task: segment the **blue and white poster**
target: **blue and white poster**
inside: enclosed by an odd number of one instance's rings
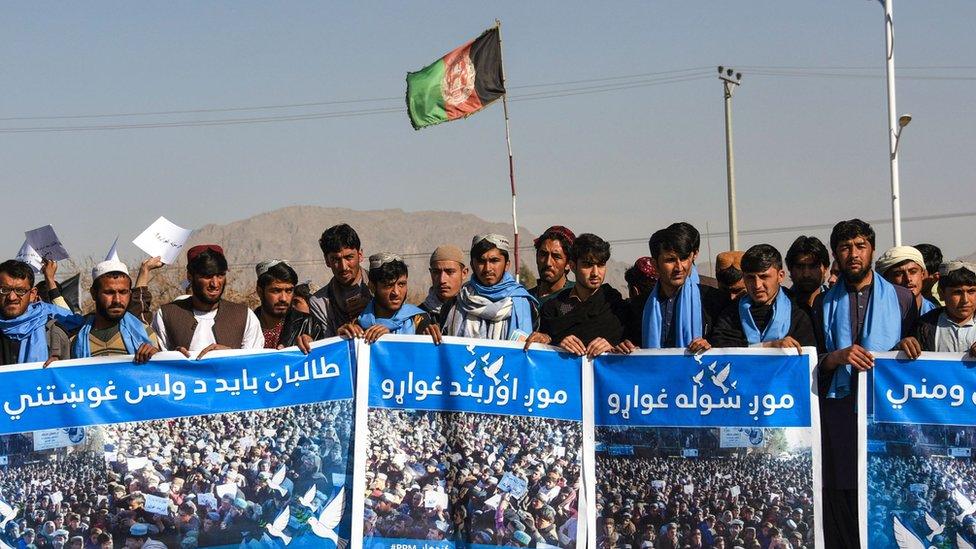
[[[582,465],[582,359],[547,349],[524,351],[520,343],[451,338],[436,347],[427,336],[386,336],[371,345],[360,343],[357,348],[360,371],[358,395],[368,394],[368,410],[361,425],[357,425],[357,466],[356,493],[361,495],[364,512],[362,548],[464,548],[484,549],[502,546],[549,548],[576,548],[579,536],[577,519]],[[358,542],[354,526],[353,544]]]
[[[681,350],[639,351],[629,355],[603,355],[592,360],[594,418],[596,453],[593,504],[597,511],[590,538],[599,548],[642,547],[789,547],[794,549],[823,547],[819,500],[820,488],[819,458],[820,446],[818,407],[811,379],[817,356],[812,348],[799,355],[794,351],[755,349],[715,349],[700,355],[690,355]]]
[[[350,473],[353,383],[352,344],[334,339],[316,343],[308,356],[293,348],[279,351],[216,351],[199,361],[174,352],[158,353],[148,364],[136,365],[127,357],[60,361],[45,369],[36,364],[5,367],[0,373],[0,452],[7,460],[0,468],[0,516],[3,542],[16,547],[16,539],[29,528],[48,542],[96,529],[111,537],[112,546],[123,547],[133,523],[144,523],[149,538],[170,547],[333,547],[348,542],[351,518],[345,486]]]
[[[960,354],[924,353],[916,360],[907,360],[903,354],[876,353],[874,368],[867,373],[867,387],[858,405],[869,410],[861,422],[862,507],[861,512],[862,541],[869,548],[971,548],[976,546],[976,465],[972,458],[972,448],[976,446],[976,361]]]

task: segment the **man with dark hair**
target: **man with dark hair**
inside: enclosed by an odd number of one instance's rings
[[[646,255],[637,259],[633,265],[625,270],[624,277],[628,287],[628,296],[625,300],[627,308],[627,316],[624,322],[625,330],[624,339],[632,341],[640,341],[642,337],[641,330],[641,323],[643,316],[643,311],[648,297],[657,283],[658,275],[653,258]]]
[[[188,357],[190,352],[199,351],[198,359],[214,350],[237,349],[263,349],[264,341],[260,323],[254,313],[244,305],[223,299],[226,281],[227,263],[222,247],[212,244],[193,246],[187,253],[187,279],[190,284],[191,295],[164,305],[156,312],[152,327],[157,333],[161,348],[168,350],[176,350]]]
[[[626,306],[620,293],[608,284],[604,284],[607,263],[610,257],[610,244],[594,234],[585,233],[576,238],[570,252],[570,265],[577,283],[573,287],[562,290],[556,297],[544,303],[540,311],[540,327],[526,341],[526,351],[533,342],[548,344],[554,342],[564,349],[579,356],[586,355],[592,358],[610,350],[623,339],[624,323],[627,317]]]
[[[338,224],[325,230],[320,237],[319,244],[325,260],[333,275],[328,284],[315,292],[309,304],[311,314],[322,324],[325,338],[335,336],[339,327],[355,319],[364,309],[371,298],[368,281],[361,267],[363,256],[360,238],[354,229],[347,224]]]
[[[715,266],[715,276],[719,289],[727,293],[729,300],[733,300],[745,293],[745,286],[743,280],[743,273],[741,269],[742,251],[733,250],[719,253],[716,257]]]
[[[924,243],[913,246],[922,254],[925,264],[927,275],[923,282],[922,295],[927,299],[939,305],[942,305],[938,291],[938,284],[940,276],[940,269],[943,263],[943,255],[940,248],[932,244]]]
[[[309,352],[309,345],[312,341],[323,338],[323,330],[321,324],[309,314],[301,312],[293,306],[295,289],[298,281],[296,272],[286,262],[274,259],[261,262],[256,267],[256,290],[260,300],[260,306],[254,311],[260,323],[264,339],[264,348],[279,349],[296,345],[304,352]]]
[[[903,351],[912,359],[916,359],[923,351],[932,352],[965,352],[972,356],[976,356],[976,320],[973,315],[976,311],[976,264],[954,261],[942,265],[939,280],[939,292],[945,305],[921,316],[912,327],[911,334],[899,343],[899,349]]]
[[[309,282],[305,282],[295,286],[293,293],[292,305],[295,310],[305,314],[310,314],[310,309],[309,305],[312,295]]]
[[[439,344],[441,339],[438,325],[432,322],[428,314],[419,308],[405,302],[408,289],[408,269],[402,258],[395,254],[383,252],[370,256],[368,276],[373,297],[358,318],[338,328],[338,335],[350,338],[363,338],[366,343],[373,343],[384,334],[426,334],[431,336],[435,344]]]
[[[793,348],[802,353],[802,346],[816,346],[816,340],[810,317],[792,302],[781,285],[785,277],[781,255],[772,245],[761,244],[750,247],[741,258],[741,266],[746,293],[726,307],[715,322],[715,326],[708,338],[714,347],[754,347]]]
[[[826,247],[817,237],[801,235],[794,240],[786,254],[785,260],[792,284],[789,293],[799,307],[812,317],[813,305],[816,298],[825,288],[825,281],[830,270],[830,260],[829,253]]]
[[[460,290],[468,273],[463,254],[460,249],[452,245],[441,245],[436,248],[429,259],[429,271],[431,279],[431,286],[425,299],[420,308],[437,318],[444,303],[454,298]]]
[[[823,451],[824,525],[826,545],[830,547],[858,547],[859,539],[857,486],[857,422],[855,405],[859,378],[853,373],[870,369],[875,361],[872,352],[890,351],[907,333],[918,314],[910,290],[891,284],[871,269],[874,250],[875,232],[869,224],[859,219],[838,222],[831,231],[830,246],[840,271],[840,279],[830,290],[818,297],[814,309],[820,359],[818,370]]]
[[[56,318],[69,317],[74,316],[70,311],[36,300],[37,291],[34,287],[34,270],[27,264],[17,260],[8,260],[0,264],[0,365],[8,365],[33,362],[44,362],[45,366],[56,360],[70,357],[70,350],[68,338],[64,330],[56,324]]]
[[[90,294],[95,305],[94,313],[84,318],[84,323],[78,333],[71,338],[72,359],[115,355],[133,355],[136,363],[144,363],[159,351],[159,343],[155,332],[137,316],[129,312],[133,290],[127,267],[116,256],[96,264],[92,271],[92,283]],[[139,281],[146,280],[150,269],[159,268],[162,264],[161,258],[155,257],[143,262],[140,270]]]
[[[896,246],[885,251],[876,261],[875,270],[888,281],[895,285],[904,287],[912,292],[920,316],[938,307],[936,304],[926,299],[923,294],[924,279],[929,278],[923,256],[916,248],[908,246]]]
[[[645,305],[641,322],[642,346],[646,348],[686,348],[689,352],[696,353],[709,349],[710,345],[705,337],[711,329],[715,318],[729,301],[727,295],[719,289],[701,285],[697,269],[694,264],[699,252],[700,234],[691,224],[679,222],[657,231],[650,238],[649,247],[659,278]],[[631,353],[637,346],[629,340],[623,340],[616,350],[623,353]]]
[[[473,275],[454,299],[441,308],[440,323],[446,335],[487,339],[524,341],[535,330],[538,302],[507,270],[510,264],[508,238],[497,234],[484,234],[473,237],[470,256]]]
[[[566,227],[557,225],[547,228],[534,242],[536,253],[535,257],[539,275],[537,285],[528,291],[539,301],[540,305],[555,297],[563,289],[571,288],[575,282],[567,280],[567,275],[570,271],[569,262],[569,254],[576,238],[573,232]]]

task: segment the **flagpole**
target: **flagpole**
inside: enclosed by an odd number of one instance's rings
[[[515,180],[513,151],[511,146],[509,113],[507,103],[507,87],[506,92],[502,95],[505,124],[505,132],[508,155],[509,172],[512,200],[512,215],[514,238],[514,275],[517,282],[519,279],[520,270],[519,255],[519,236],[517,220],[517,210],[516,203],[517,197]],[[503,89],[505,86],[504,61],[503,61],[501,32],[500,28],[501,24],[500,20],[496,19],[495,21],[499,37],[499,49],[502,60],[501,67]]]

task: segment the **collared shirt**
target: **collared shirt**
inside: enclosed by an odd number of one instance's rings
[[[657,299],[659,303],[662,317],[661,334],[661,348],[671,348],[675,346],[675,336],[673,328],[673,323],[675,315],[675,307],[677,299],[683,289],[679,288],[671,297],[664,296],[660,291],[657,295]]]
[[[944,311],[939,316],[935,334],[935,352],[968,352],[976,340],[976,317],[971,317],[968,321],[958,324],[948,318]]]

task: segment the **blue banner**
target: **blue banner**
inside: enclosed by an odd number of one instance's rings
[[[959,354],[925,353],[915,361],[893,353],[883,353],[875,356],[875,366],[867,375],[867,393],[863,399],[868,411],[862,422],[862,443],[866,451],[866,485],[860,489],[866,494],[866,518],[861,524],[868,548],[909,547],[970,548],[976,546],[976,483],[972,476],[974,466],[971,449],[976,446],[976,361]]]
[[[176,353],[161,353],[141,366],[124,357],[63,361],[43,370],[34,364],[0,369],[0,456],[0,518],[6,526],[0,534],[0,546],[24,546],[26,527],[39,536],[56,513],[64,516],[64,537],[83,531],[79,524],[101,529],[117,548],[124,545],[134,527],[166,547],[335,547],[350,537],[351,514],[347,486],[350,482],[353,415],[353,359],[351,342],[335,339],[315,343],[309,356],[296,350],[216,352],[203,360],[189,360]],[[77,514],[79,525],[70,521]]]
[[[422,337],[386,337],[369,346],[368,365],[360,358],[359,368],[369,367],[368,402],[368,440],[363,482],[366,495],[363,546],[371,549],[420,548],[462,548],[483,549],[501,546],[577,548],[578,532],[577,509],[582,471],[582,358],[547,350],[524,351],[520,343],[448,338],[439,347]]]

